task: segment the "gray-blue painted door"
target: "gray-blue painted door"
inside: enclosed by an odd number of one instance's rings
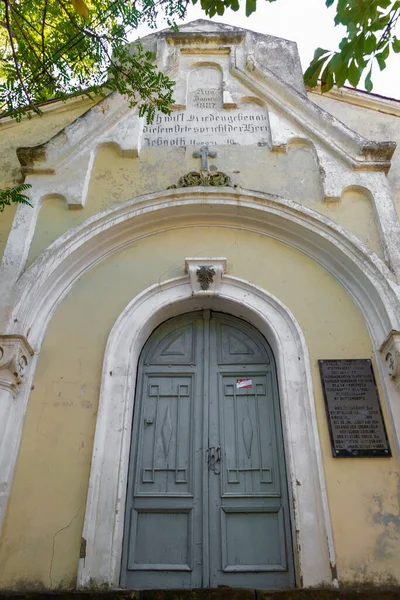
[[[121,579],[121,586],[134,589],[181,588],[226,586],[270,589],[294,586],[294,574],[289,509],[277,384],[273,354],[264,338],[249,324],[224,314],[204,311],[185,315],[166,322],[155,331],[146,344],[140,358],[132,434]]]

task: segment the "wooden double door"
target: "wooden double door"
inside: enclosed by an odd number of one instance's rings
[[[133,425],[126,509],[121,581],[121,586],[133,589],[181,588],[226,586],[270,589],[294,586],[292,547],[281,421],[274,360],[271,350],[263,337],[249,324],[224,314],[203,311],[185,315],[166,322],[153,333],[144,347],[139,364]]]

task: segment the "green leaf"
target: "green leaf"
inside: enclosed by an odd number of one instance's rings
[[[381,53],[380,53],[383,59],[386,60],[388,57],[390,53],[390,47],[388,42],[385,47]]]
[[[251,15],[256,9],[257,0],[246,0],[246,15],[247,17]]]
[[[332,72],[328,72],[327,76],[325,81],[321,82],[321,93],[323,94],[331,90],[334,84],[334,77]]]
[[[324,55],[329,53],[330,51],[325,49],[319,48],[317,48],[314,53],[313,60],[313,61],[317,60]]]
[[[356,64],[354,60],[350,62],[350,65],[348,70],[348,74],[347,78],[351,85],[356,88],[359,82],[361,76],[362,70]]]
[[[17,186],[3,190],[0,190],[0,212],[4,211],[5,206],[9,206],[13,203],[22,204],[28,205],[32,207],[32,205],[29,200],[29,197],[22,193],[32,187],[30,184],[19,184]]]
[[[341,69],[336,72],[335,71],[336,85],[338,88],[343,87],[347,79],[348,71],[348,64],[346,63],[342,63],[342,65]]]
[[[366,37],[363,41],[363,53],[368,54],[372,54],[375,50],[377,46],[377,42],[376,37],[374,34],[369,35],[371,36]]]
[[[395,53],[399,53],[400,51],[400,39],[397,39],[395,36],[392,41],[392,48]]]
[[[328,8],[334,3],[334,0],[326,0],[325,3]]]
[[[318,83],[318,79],[322,68],[328,57],[324,57],[317,61],[313,60],[304,74],[304,80],[306,85],[310,87],[315,87]]]
[[[334,77],[333,72],[332,72],[330,63],[328,63],[325,68],[321,75],[321,92],[322,94],[328,91],[333,88],[334,82]]]
[[[371,68],[365,79],[365,87],[368,92],[371,92],[373,88],[373,85],[371,80],[372,72],[372,66]]]
[[[382,56],[381,54],[377,54],[376,56],[375,54],[375,59],[377,60],[379,67],[381,71],[385,69],[386,68],[386,64],[385,60]]]

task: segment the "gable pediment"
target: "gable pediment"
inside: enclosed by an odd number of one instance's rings
[[[355,133],[306,97],[301,75],[301,67],[295,43],[204,20],[200,20],[181,27],[178,34],[168,30],[148,36],[144,43],[155,48],[159,67],[175,82],[175,101],[170,115],[157,113],[153,124],[146,124],[121,96],[114,93],[103,100],[42,146],[35,148],[21,149],[19,156],[23,172],[27,174],[46,174],[52,176],[49,192],[56,192],[57,182],[69,177],[68,203],[83,205],[95,154],[102,144],[114,144],[126,156],[138,156],[143,147],[171,148],[175,147],[243,145],[265,147],[265,151],[285,152],[290,146],[299,142],[310,145],[325,174],[325,186],[330,196],[337,194],[329,180],[330,173],[335,173],[337,161],[349,171],[388,171],[395,146],[394,142],[372,142]],[[71,183],[71,169],[74,173],[74,179]]]

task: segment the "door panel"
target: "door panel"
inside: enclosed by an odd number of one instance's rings
[[[222,485],[222,495],[251,496],[280,495],[280,487],[279,468],[276,453],[276,443],[274,415],[270,381],[271,373],[260,374],[253,371],[245,374],[253,386],[249,389],[236,389],[236,382],[239,377],[230,375],[220,375],[220,420],[221,442],[224,452],[224,468],[221,473]]]
[[[213,538],[210,548],[210,583],[213,588],[218,586],[279,588],[294,586],[294,577],[283,445],[275,370],[271,351],[260,334],[249,325],[221,314],[215,314],[211,320],[210,335],[210,402],[210,421],[218,422],[218,432],[213,443],[221,445],[221,460],[218,474],[209,472],[210,534]],[[235,340],[233,345],[230,341],[233,335]]]
[[[168,375],[163,376],[157,375],[146,376],[144,383],[143,406],[143,423],[140,427],[138,449],[136,460],[136,476],[135,495],[165,495],[179,495],[192,493],[192,478],[191,441],[193,437],[193,407],[194,375]]]
[[[202,377],[199,377],[197,364],[203,349],[202,331],[203,323],[201,315],[185,317],[167,323],[154,332],[144,349],[140,361],[133,426],[126,509],[121,586],[139,589],[201,587],[203,582],[202,573],[202,513],[201,509],[202,435]]]
[[[220,586],[276,588],[294,586],[294,575],[283,444],[276,377],[273,356],[263,337],[249,325],[226,315],[204,311],[173,319],[154,332],[147,343],[140,359],[132,440],[121,585],[131,588],[171,588]]]

